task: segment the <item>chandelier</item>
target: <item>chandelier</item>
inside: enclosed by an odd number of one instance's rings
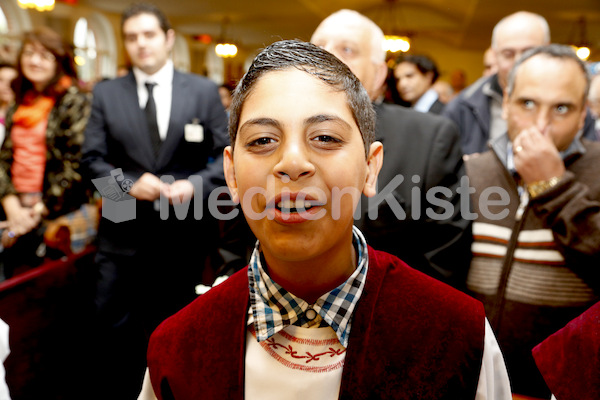
[[[225,17],[223,20],[221,27],[221,33],[219,38],[218,43],[215,48],[215,52],[219,57],[226,58],[230,58],[235,57],[238,51],[237,47],[235,44],[227,42],[224,38],[225,38],[226,26],[229,20]]]

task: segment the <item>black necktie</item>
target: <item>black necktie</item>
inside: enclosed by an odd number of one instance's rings
[[[153,87],[157,84],[153,83],[146,82],[145,85],[147,89],[148,93],[148,100],[144,109],[147,122],[152,145],[154,152],[155,158],[158,154],[162,142],[160,136],[157,122],[156,111],[156,107],[153,95]]]

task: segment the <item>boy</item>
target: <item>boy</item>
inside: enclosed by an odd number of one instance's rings
[[[237,273],[161,325],[152,336],[148,353],[148,363],[153,387],[159,399],[278,399],[285,398],[320,399],[351,398],[474,399],[476,394],[494,398],[511,398],[503,361],[479,303],[433,279],[411,269],[395,257],[369,248],[359,230],[353,227],[353,216],[361,192],[373,197],[383,156],[381,143],[373,143],[375,116],[367,93],[346,65],[332,55],[314,45],[296,41],[281,41],[269,46],[258,55],[234,94],[230,118],[230,146],[224,151],[225,176],[233,199],[239,202],[246,218],[258,241],[248,268]]]

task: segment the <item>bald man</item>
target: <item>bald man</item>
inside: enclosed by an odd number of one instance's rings
[[[378,195],[373,199],[362,198],[361,203],[361,216],[355,223],[363,232],[371,245],[397,256],[413,267],[456,287],[463,287],[470,258],[470,243],[471,237],[470,222],[463,219],[460,210],[460,196],[456,193],[460,180],[465,174],[459,143],[459,135],[455,124],[445,118],[431,114],[422,113],[392,104],[380,103],[375,105],[377,116],[376,140],[383,142],[385,159],[378,181]],[[341,10],[324,19],[312,35],[311,42],[332,53],[349,66],[366,89],[372,101],[376,101],[388,73],[382,43],[384,39],[382,30],[372,21],[358,12],[350,10]],[[429,218],[426,213],[428,208],[442,214],[441,208],[425,201],[425,195],[431,188],[445,187],[451,191],[446,203],[451,212],[439,219]]]
[[[465,90],[445,107],[443,115],[455,121],[460,130],[462,151],[466,154],[478,153],[488,150],[488,143],[504,134],[508,128],[506,122],[502,117],[502,100],[509,73],[515,63],[525,51],[538,46],[550,44],[550,30],[547,21],[540,15],[524,11],[520,11],[502,18],[493,29],[491,47],[496,57],[497,73],[480,79]],[[584,136],[592,141],[596,139],[592,118],[588,114],[583,131]]]

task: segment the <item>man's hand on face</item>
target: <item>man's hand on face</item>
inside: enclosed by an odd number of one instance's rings
[[[513,149],[515,168],[525,183],[528,184],[539,181],[547,181],[554,177],[561,177],[565,171],[564,163],[554,143],[551,139],[549,135],[544,135],[536,127],[531,127],[522,131],[513,141]]]

